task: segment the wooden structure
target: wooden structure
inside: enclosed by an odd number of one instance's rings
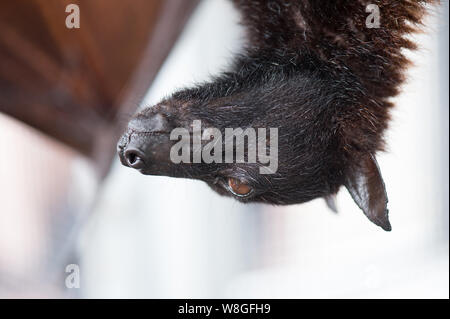
[[[47,0],[17,0],[0,2],[0,111],[20,120],[44,132],[93,159],[101,175],[106,173],[115,150],[115,143],[125,124],[127,116],[131,115],[152,81],[198,1],[194,0]],[[67,8],[70,3],[78,5],[80,12],[80,28],[66,28]]]

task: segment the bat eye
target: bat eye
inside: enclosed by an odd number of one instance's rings
[[[253,190],[248,184],[242,182],[237,179],[233,178],[228,178],[228,184],[230,192],[239,197],[245,197],[251,194]]]

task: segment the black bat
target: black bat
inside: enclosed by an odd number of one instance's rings
[[[392,230],[388,218],[387,197],[383,180],[375,158],[377,152],[383,150],[383,136],[389,122],[392,96],[397,95],[409,62],[402,53],[402,49],[413,49],[417,46],[405,36],[419,30],[427,5],[437,2],[432,0],[369,1],[361,0],[280,0],[274,1],[252,0],[233,0],[247,33],[247,43],[242,54],[236,56],[229,70],[215,77],[212,81],[179,91],[156,105],[144,109],[133,117],[118,145],[118,153],[123,164],[149,175],[162,175],[202,180],[220,194],[232,196],[243,202],[261,202],[279,205],[295,204],[322,197],[333,207],[333,197],[341,186],[345,186],[357,204],[371,221],[385,230]],[[218,133],[226,134],[226,128],[268,128],[277,128],[276,169],[269,174],[261,174],[262,162],[247,161],[206,161],[203,157],[197,162],[192,160],[198,151],[194,146],[185,148],[191,160],[175,163],[170,155],[178,141],[169,138],[174,128],[182,128],[194,139],[194,121],[199,121],[204,134],[206,128],[215,128]],[[263,134],[263,144],[268,145],[276,138]],[[214,145],[226,148],[225,139],[217,139]],[[251,154],[245,149],[244,159],[249,159]],[[202,148],[209,142],[201,139]]]

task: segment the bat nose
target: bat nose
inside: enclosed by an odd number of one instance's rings
[[[133,139],[127,132],[118,143],[117,148],[118,153],[121,163],[125,166],[136,169],[141,169],[145,167],[146,163],[149,163],[149,159],[146,157],[145,152],[140,149],[141,143],[137,140]]]
[[[169,123],[164,115],[158,113],[150,115],[140,114],[130,121],[128,128],[119,141],[117,145],[117,150],[121,163],[125,166],[140,170],[149,170],[154,171],[161,165],[169,160],[169,155],[167,150],[170,145],[169,134],[170,136],[170,127]]]

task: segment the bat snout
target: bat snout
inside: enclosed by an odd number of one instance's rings
[[[164,115],[159,114],[155,114],[150,116],[145,116],[139,115],[135,118],[131,120],[126,131],[120,139],[117,145],[117,150],[121,163],[125,166],[138,170],[144,174],[159,175],[163,175],[170,166],[170,148],[173,142],[169,140],[171,127]]]

